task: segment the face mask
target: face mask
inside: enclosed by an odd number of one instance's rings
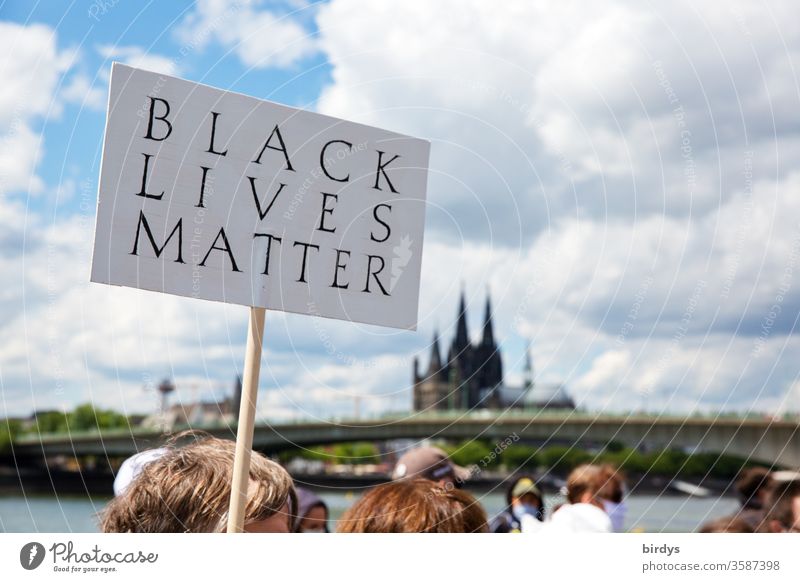
[[[324,527],[317,527],[315,528],[305,528],[300,530],[299,533],[326,533],[326,531]]]
[[[538,507],[528,504],[519,504],[512,507],[512,514],[520,521],[524,515],[530,515],[536,518],[536,519],[540,519],[540,511]]]
[[[608,515],[612,523],[613,531],[618,532],[624,531],[624,521],[627,511],[627,507],[624,501],[617,503],[607,500],[602,500],[604,510]]]

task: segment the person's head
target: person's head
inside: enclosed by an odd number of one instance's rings
[[[760,467],[750,467],[742,470],[736,479],[735,486],[740,501],[743,507],[757,509],[762,509],[766,507],[767,499],[770,488],[772,484],[772,477],[771,473],[768,469]]]
[[[375,487],[363,495],[339,520],[337,530],[341,533],[480,533],[488,531],[486,513],[478,502],[469,493],[451,486],[443,487],[428,479],[404,479]]]
[[[800,533],[800,480],[779,482],[773,486],[768,497],[767,512],[758,531],[770,533]]]
[[[544,517],[544,508],[543,497],[541,491],[534,481],[529,477],[523,477],[518,478],[513,481],[507,491],[506,496],[507,504],[513,514],[519,519],[524,514],[532,515],[542,521]]]
[[[747,522],[740,518],[735,516],[729,516],[710,521],[702,525],[699,531],[701,533],[754,533],[753,529]]]
[[[115,476],[113,484],[113,488],[115,496],[122,495],[127,488],[138,476],[146,465],[158,459],[170,450],[162,447],[161,448],[149,449],[138,453],[126,459],[121,465]]]
[[[604,464],[599,467],[601,476],[600,487],[597,492],[597,496],[602,499],[617,504],[622,503],[625,493],[625,480],[624,476],[620,470],[610,464]]]
[[[160,533],[200,532],[222,532],[226,530],[234,460],[235,442],[207,437],[181,447],[172,447],[159,458],[145,465],[141,471],[120,496],[113,498],[101,516],[101,528],[104,533],[127,532]],[[247,505],[245,509],[245,532],[291,532],[290,506],[296,507],[296,498],[291,476],[279,465],[253,450],[251,457]]]
[[[585,464],[577,467],[568,475],[566,487],[567,491],[566,496],[570,504],[585,503],[592,504],[604,510],[603,504],[598,494],[609,479],[605,470],[601,466],[589,464]]]
[[[328,508],[324,501],[312,492],[304,488],[297,488],[298,509],[294,520],[295,524],[294,531],[300,533],[328,533]]]
[[[624,500],[625,494],[625,480],[624,476],[620,470],[610,464],[604,464],[600,466],[600,486],[596,495],[602,504],[604,509],[611,519],[614,531],[620,532],[624,530],[624,523],[627,512],[627,507]]]
[[[453,463],[445,452],[435,447],[419,447],[408,451],[402,455],[396,464],[392,476],[393,480],[424,478],[438,483],[443,486],[450,485],[458,486],[470,476],[470,471]]]

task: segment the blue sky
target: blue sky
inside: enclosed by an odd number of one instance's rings
[[[471,331],[477,336],[487,289],[492,292],[496,326],[510,383],[518,382],[526,344],[530,341],[540,382],[562,382],[582,405],[597,410],[720,410],[783,412],[800,408],[795,358],[800,294],[797,287],[800,126],[797,122],[800,21],[790,2],[656,5],[608,1],[591,6],[537,2],[381,2],[362,4],[350,0],[138,3],[93,1],[65,3],[0,3],[0,67],[7,82],[0,89],[0,249],[0,263],[8,281],[0,299],[0,377],[6,414],[25,414],[36,408],[70,407],[84,400],[129,411],[150,411],[155,403],[149,386],[167,373],[176,377],[179,398],[222,396],[242,363],[246,309],[88,284],[88,274],[108,76],[112,60],[429,139],[433,145],[418,334],[275,313],[268,315],[260,414],[274,419],[349,413],[357,395],[368,414],[409,408],[412,357],[427,353],[434,327],[450,342],[458,295],[463,286],[469,302]]]

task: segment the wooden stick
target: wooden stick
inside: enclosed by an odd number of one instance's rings
[[[249,482],[249,474],[259,378],[265,318],[265,308],[251,307],[250,312],[244,369],[242,393],[239,413],[231,493],[227,526],[227,533],[239,533],[243,532]]]

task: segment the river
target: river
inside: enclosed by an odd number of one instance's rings
[[[98,532],[96,516],[103,508],[108,498],[27,496],[0,496],[0,532]],[[714,497],[704,498],[639,494],[629,496],[626,500],[628,507],[626,526],[629,531],[660,532],[693,532],[706,521],[732,513],[738,507],[735,499],[727,497]],[[326,488],[314,489],[327,503],[331,511],[331,518],[334,522],[355,500],[361,492]],[[498,513],[502,508],[504,502],[502,493],[491,492],[477,495],[490,517]],[[549,507],[561,501],[558,496],[550,496],[547,503]]]

